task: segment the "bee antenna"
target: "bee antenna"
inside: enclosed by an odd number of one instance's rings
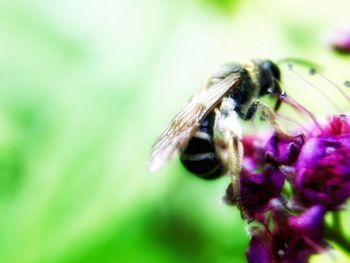
[[[297,64],[306,67],[310,69],[310,75],[312,70],[313,71],[316,69],[321,69],[321,66],[318,64],[308,60],[297,58],[284,58],[277,61],[276,60],[276,64],[280,65],[281,64],[287,63],[288,65],[288,67],[292,67],[293,62],[295,64]]]
[[[338,106],[336,102],[334,101],[318,87],[308,80],[301,75],[296,71],[295,71],[293,67],[289,67],[289,70],[297,76],[298,78],[306,83],[315,90],[327,100],[337,111],[342,112],[342,111]],[[313,70],[308,73],[312,74],[316,74],[316,69],[313,69]],[[324,78],[330,82],[325,76]],[[319,73],[318,74],[322,76],[324,76]],[[335,83],[334,85],[336,85]]]

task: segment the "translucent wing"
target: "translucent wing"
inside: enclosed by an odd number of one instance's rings
[[[185,147],[189,140],[193,136],[201,121],[209,111],[218,104],[225,95],[240,84],[241,78],[239,73],[234,73],[206,88],[201,90],[195,94],[169,125],[161,134],[159,138],[154,145],[150,156],[149,169],[151,171],[156,171],[165,165],[173,156],[179,148]]]

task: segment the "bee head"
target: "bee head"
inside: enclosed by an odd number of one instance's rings
[[[279,69],[277,65],[271,61],[269,60],[264,60],[259,63],[259,86],[260,84],[259,96],[263,96],[269,94],[275,97],[277,97],[277,101],[275,106],[275,110],[279,109],[280,103],[279,98],[282,93],[281,87],[280,87],[279,83],[281,79],[281,74]]]

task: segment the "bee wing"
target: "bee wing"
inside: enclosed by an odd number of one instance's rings
[[[151,152],[149,164],[149,171],[156,171],[162,167],[172,158],[179,148],[185,147],[189,140],[193,135],[199,126],[200,122],[211,109],[231,90],[238,86],[241,81],[240,74],[232,74],[221,80],[213,84],[207,88],[203,89],[196,93],[178,114],[166,129],[162,133],[154,145]]]

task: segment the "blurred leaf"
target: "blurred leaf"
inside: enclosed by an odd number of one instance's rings
[[[233,14],[233,13],[237,11],[242,0],[199,0],[204,6],[210,9],[218,10],[219,11],[223,14],[228,16]]]

